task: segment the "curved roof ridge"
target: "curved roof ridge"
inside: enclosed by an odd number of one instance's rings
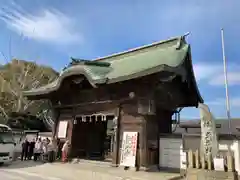
[[[154,46],[162,44],[176,40],[180,40],[179,41],[183,40],[184,37],[188,35],[188,33],[187,33],[182,36],[178,36],[170,38],[166,40],[162,40],[145,45],[134,48],[131,48],[131,49],[116,53],[114,53],[110,55],[105,56],[93,59],[93,61],[99,61],[114,57],[121,55],[127,54],[133,52],[145,49],[146,48],[154,47]]]

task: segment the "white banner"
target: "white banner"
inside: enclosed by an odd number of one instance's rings
[[[122,148],[121,151],[121,160],[120,165],[122,166],[131,167],[135,167],[136,158],[137,148],[138,133],[136,132],[123,132]]]
[[[67,134],[68,121],[61,121],[60,120],[58,129],[58,133],[57,137],[60,138],[66,138]]]

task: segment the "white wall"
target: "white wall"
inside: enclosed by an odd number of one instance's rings
[[[182,139],[180,138],[166,138],[168,137],[161,138],[160,136],[160,147],[159,152],[160,150],[160,156],[159,163],[160,167],[164,167],[180,169],[186,169],[186,164],[184,164],[184,162],[186,163],[186,154],[182,149]],[[226,150],[230,149],[233,151],[235,159],[235,165],[236,169],[240,175],[240,141],[238,140],[220,140],[219,143],[219,150]],[[194,147],[194,143],[200,143],[197,141],[192,141]],[[196,147],[200,146],[196,144]]]

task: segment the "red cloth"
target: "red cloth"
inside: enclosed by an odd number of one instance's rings
[[[66,151],[62,151],[62,162],[67,162],[67,155]]]

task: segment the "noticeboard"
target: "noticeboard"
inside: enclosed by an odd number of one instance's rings
[[[68,121],[60,121],[59,124],[57,137],[60,138],[66,138],[67,135]]]
[[[137,148],[138,134],[137,132],[123,132],[123,136],[121,152],[121,160],[120,164],[121,166],[130,167],[135,167],[136,159]]]

